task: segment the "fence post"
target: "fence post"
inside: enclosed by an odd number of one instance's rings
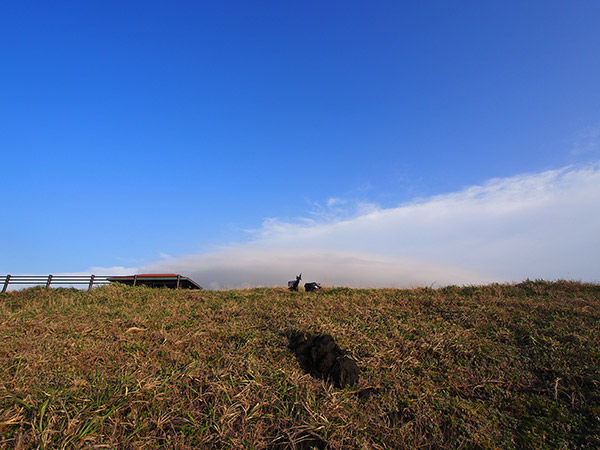
[[[7,274],[5,280],[4,285],[2,291],[2,293],[5,293],[7,289],[11,276],[10,274]]]
[[[137,275],[138,274],[134,275],[133,286],[136,286],[137,282]]]
[[[178,274],[177,276],[177,280],[176,289],[179,289],[180,287],[180,278],[182,276]]]
[[[49,274],[46,285],[46,288],[49,288],[51,283],[52,277],[53,277],[52,274]]]
[[[91,291],[93,287],[93,283],[95,278],[95,276],[93,273],[90,278],[90,282],[89,284],[88,291]]]

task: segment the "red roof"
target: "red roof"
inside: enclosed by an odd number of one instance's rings
[[[180,287],[194,289],[202,289],[202,287],[189,278],[176,274],[170,273],[172,274],[141,274],[125,276],[115,276],[107,277],[107,280],[111,282],[119,282],[130,285],[142,284],[153,287],[165,287],[178,288]]]

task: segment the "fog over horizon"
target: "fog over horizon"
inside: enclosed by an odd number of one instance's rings
[[[290,221],[270,218],[265,220],[261,229],[255,230],[250,242],[227,245],[209,253],[169,258],[137,268],[102,269],[124,272],[174,272],[189,276],[207,289],[218,289],[284,285],[302,271],[304,281],[317,281],[329,286],[370,287],[405,287],[480,284],[494,282],[517,282],[527,278],[552,280],[563,279],[592,282],[600,281],[597,258],[600,253],[600,169],[597,163],[490,180],[482,185],[468,187],[460,191],[417,200],[391,208],[381,208],[376,205],[353,205],[344,199],[330,199],[327,203],[329,209],[318,216]]]

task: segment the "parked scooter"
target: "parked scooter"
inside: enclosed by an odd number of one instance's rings
[[[304,285],[306,292],[310,292],[317,291],[321,289],[321,285],[319,283],[313,282],[308,282],[310,283],[305,283]]]
[[[299,273],[301,274],[297,276],[295,281],[288,281],[288,289],[291,291],[298,291],[298,287],[300,280],[301,282],[302,273]]]
[[[295,281],[288,281],[288,289],[291,291],[299,292],[298,291],[299,284],[302,278],[302,273],[301,273],[297,276]],[[319,283],[315,282],[309,282],[304,284],[304,287],[306,292],[310,292],[317,291],[321,289],[321,285]]]

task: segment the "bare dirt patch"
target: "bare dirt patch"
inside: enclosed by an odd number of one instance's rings
[[[343,350],[337,345],[332,336],[326,334],[322,335],[317,335],[309,334],[297,331],[291,331],[286,333],[289,341],[288,347],[295,355],[297,360],[302,368],[313,377],[328,381],[338,388],[355,385],[358,381],[359,368],[355,361],[346,356],[347,352]]]

